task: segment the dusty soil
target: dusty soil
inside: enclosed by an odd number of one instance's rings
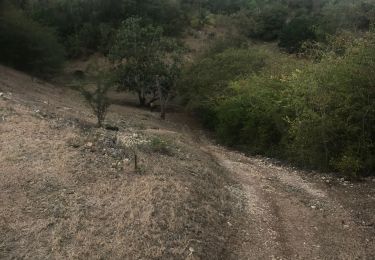
[[[248,157],[236,152],[232,152],[217,146],[210,145],[203,148],[204,150],[214,155],[220,164],[230,172],[240,185],[231,187],[232,192],[237,195],[238,199],[245,202],[242,226],[232,241],[236,246],[232,251],[231,259],[375,259],[375,227],[374,208],[375,197],[374,182],[362,183],[352,183],[327,175],[303,172],[289,167],[279,166],[266,159]]]
[[[158,114],[136,108],[113,105],[108,116],[108,122],[120,128],[118,132],[96,129],[94,116],[84,104],[79,94],[66,88],[51,85],[4,67],[0,67],[0,167],[0,259],[197,259],[220,258],[226,255],[226,244],[233,231],[225,224],[234,217],[231,207],[234,197],[223,188],[231,180],[223,168],[211,160],[211,156],[200,150],[190,136],[182,134],[180,125],[170,122],[160,122]],[[134,170],[134,150],[138,156],[139,169]]]
[[[375,183],[373,179],[355,183],[348,182],[337,176],[303,171],[281,165],[266,158],[249,157],[214,144],[191,118],[177,112],[170,114],[166,122],[159,121],[158,114],[131,106],[123,106],[124,97],[113,93],[116,105],[112,105],[107,122],[120,128],[118,132],[96,129],[94,116],[75,91],[43,82],[7,68],[0,66],[0,137],[0,259],[30,258],[35,259],[262,259],[375,259]],[[134,171],[134,151],[139,159],[139,169]]]

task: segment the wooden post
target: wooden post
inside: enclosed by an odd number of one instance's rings
[[[138,157],[135,151],[134,152],[134,169],[136,173],[138,170]]]

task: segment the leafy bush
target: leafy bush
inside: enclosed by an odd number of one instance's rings
[[[265,67],[259,74],[245,74],[241,77],[237,78],[225,73],[215,66],[215,61],[212,57],[198,63],[199,70],[193,72],[195,78],[191,79],[193,88],[191,96],[198,102],[194,107],[203,108],[211,127],[223,143],[251,153],[277,157],[305,167],[328,171],[336,171],[351,177],[369,174],[374,174],[375,166],[375,74],[375,35],[369,34],[362,39],[357,39],[355,43],[348,43],[343,51],[338,54],[334,49],[324,54],[320,61],[315,63],[307,63],[301,62],[293,64],[292,59],[284,60],[282,55],[271,56],[264,61]],[[233,63],[225,62],[225,71],[232,71],[226,67],[239,69]],[[198,73],[205,72],[203,77]]]
[[[375,70],[375,41],[373,36],[363,41],[362,44],[351,49],[343,57],[337,58],[328,57],[320,63],[313,66],[304,72],[292,82],[292,92],[289,98],[290,104],[294,107],[296,116],[290,123],[289,137],[291,142],[288,151],[288,156],[294,160],[303,164],[322,169],[334,169],[350,175],[355,175],[361,173],[373,173],[375,166],[375,153],[373,141],[375,137],[375,79],[373,71]]]
[[[282,105],[281,94],[285,86],[283,82],[263,76],[253,76],[250,80],[240,81],[233,84],[236,93],[231,97],[219,103],[216,110],[218,120],[215,129],[220,140],[228,145],[235,146],[252,153],[277,156],[281,145],[283,136],[285,136],[287,129],[284,117],[287,114]]]
[[[214,112],[217,101],[224,97],[231,91],[227,85],[232,81],[243,78],[261,70],[265,63],[265,54],[253,49],[227,49],[225,51],[202,57],[185,70],[180,86],[180,93],[185,99],[188,104],[189,108],[193,110],[200,115],[204,122],[211,126],[215,120],[214,116]]]
[[[45,27],[27,17],[23,12],[16,9],[6,2],[0,3],[0,49],[2,50],[0,53],[0,62],[13,67],[39,75],[44,75],[53,73],[60,69],[64,61],[64,49],[58,42],[56,37],[52,30]]]
[[[256,22],[255,29],[251,36],[257,38],[267,41],[271,41],[277,39],[288,17],[288,9],[284,6],[280,4],[272,4],[274,5],[269,5],[263,8],[260,13],[256,14]]]
[[[285,25],[280,34],[279,46],[284,49],[291,53],[299,52],[304,42],[309,40],[310,41],[316,40],[316,35],[314,31],[314,23],[312,19],[307,17],[297,17],[292,20],[286,25]]]
[[[360,31],[366,31],[370,29],[371,23],[375,23],[375,4],[373,1],[363,0],[352,1],[350,0],[342,0],[340,1],[328,1],[324,7],[321,12],[321,16],[319,19],[319,25],[320,29],[323,33],[330,34],[334,34],[339,31],[343,30]]]

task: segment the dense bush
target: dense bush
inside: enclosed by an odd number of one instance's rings
[[[375,23],[375,4],[373,1],[365,0],[359,0],[355,1],[347,0],[342,0],[340,1],[334,1],[328,2],[322,9],[321,13],[321,17],[319,20],[320,26],[319,26],[323,33],[333,34],[341,30],[362,31],[366,31],[370,29],[371,23]]]
[[[372,35],[345,50],[343,55],[329,54],[318,63],[300,67],[288,73],[273,73],[269,67],[265,68],[264,72],[246,79],[237,81],[231,84],[231,92],[227,92],[225,97],[217,99],[214,107],[211,111],[211,115],[215,120],[212,127],[221,141],[226,144],[240,148],[251,153],[275,156],[291,161],[305,167],[323,170],[334,170],[353,177],[362,174],[373,174],[375,169],[375,101],[375,40]]]
[[[180,84],[180,93],[188,102],[188,106],[199,114],[199,115],[208,126],[212,126],[216,120],[213,111],[217,101],[224,97],[231,91],[227,86],[231,81],[243,78],[261,70],[264,65],[265,55],[261,52],[254,49],[235,49],[231,48],[219,53],[212,52],[212,54],[199,59],[183,72],[183,78]]]
[[[71,58],[82,55],[86,55],[96,51],[104,51],[105,54],[109,49],[108,45],[111,41],[114,34],[114,30],[107,30],[107,28],[117,29],[121,24],[121,22],[131,17],[136,16],[141,18],[149,23],[162,27],[164,32],[168,36],[180,36],[189,25],[195,28],[199,28],[204,25],[204,21],[210,12],[228,14],[240,10],[240,8],[246,6],[246,0],[238,0],[234,1],[222,0],[196,1],[174,0],[145,0],[141,1],[127,0],[92,0],[88,1],[76,0],[46,1],[34,1],[30,0],[20,1],[12,0],[26,11],[37,21],[44,25],[50,26],[56,29]],[[106,29],[103,34],[103,28]]]
[[[273,4],[275,5],[270,5],[263,8],[260,13],[256,14],[255,17],[256,23],[255,28],[251,36],[262,40],[269,41],[276,40],[279,36],[282,29],[288,17],[288,9],[284,5],[278,4]]]
[[[286,25],[285,25],[280,34],[279,46],[287,51],[291,53],[299,52],[302,46],[305,41],[313,41],[317,39],[314,29],[314,22],[312,18],[306,17],[297,17],[292,20]]]
[[[43,75],[55,72],[59,69],[64,61],[64,49],[59,43],[53,31],[28,18],[23,12],[16,9],[6,2],[2,2],[0,10],[0,62],[7,65],[12,66],[18,69],[30,72],[34,74]]]
[[[375,139],[375,79],[373,71],[375,71],[375,42],[373,37],[363,41],[360,45],[348,50],[344,56],[336,59],[328,58],[306,70],[298,77],[292,81],[293,91],[289,97],[289,102],[295,110],[296,117],[290,121],[289,137],[291,142],[288,148],[288,157],[302,164],[323,169],[330,169],[337,170],[350,175],[355,175],[359,173],[374,173],[375,163],[375,148],[373,143]]]
[[[286,132],[286,124],[283,117],[286,113],[280,101],[280,96],[285,87],[282,82],[262,76],[252,76],[250,82],[246,80],[237,82],[232,86],[236,93],[231,97],[220,102],[216,107],[217,121],[215,128],[219,139],[226,144],[237,147],[252,153],[265,154],[275,156],[279,155],[279,151],[282,141],[282,139]]]
[[[350,0],[333,1],[329,0],[270,0],[264,1],[250,0],[201,0],[197,1],[185,0],[145,0],[141,1],[127,0],[93,0],[87,1],[77,0],[44,1],[22,0],[8,0],[16,4],[40,24],[54,28],[57,32],[62,44],[66,47],[69,57],[73,57],[90,54],[99,51],[107,54],[116,31],[124,20],[136,15],[149,23],[162,27],[165,35],[180,38],[188,27],[197,30],[202,30],[212,25],[213,17],[219,16],[226,17],[235,30],[248,37],[265,41],[275,41],[279,39],[281,32],[288,21],[295,18],[308,16],[313,17],[317,25],[319,35],[332,34],[342,29],[357,30],[368,30],[375,17],[375,6],[371,1],[367,0],[354,1]],[[289,24],[284,34],[284,43],[290,33],[297,41],[293,45],[299,45],[299,41],[309,38],[301,25],[295,22]],[[292,28],[293,24],[297,28]],[[219,29],[224,29],[221,25]]]

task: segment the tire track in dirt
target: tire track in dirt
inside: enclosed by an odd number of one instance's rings
[[[243,200],[244,206],[242,225],[230,244],[231,259],[367,259],[368,253],[364,252],[363,247],[365,236],[354,222],[350,213],[345,210],[334,198],[330,198],[327,193],[306,176],[290,168],[277,166],[264,160],[245,156],[236,152],[232,152],[218,146],[208,144],[201,149],[211,154],[218,163],[232,174],[239,187],[228,187],[234,195]]]

